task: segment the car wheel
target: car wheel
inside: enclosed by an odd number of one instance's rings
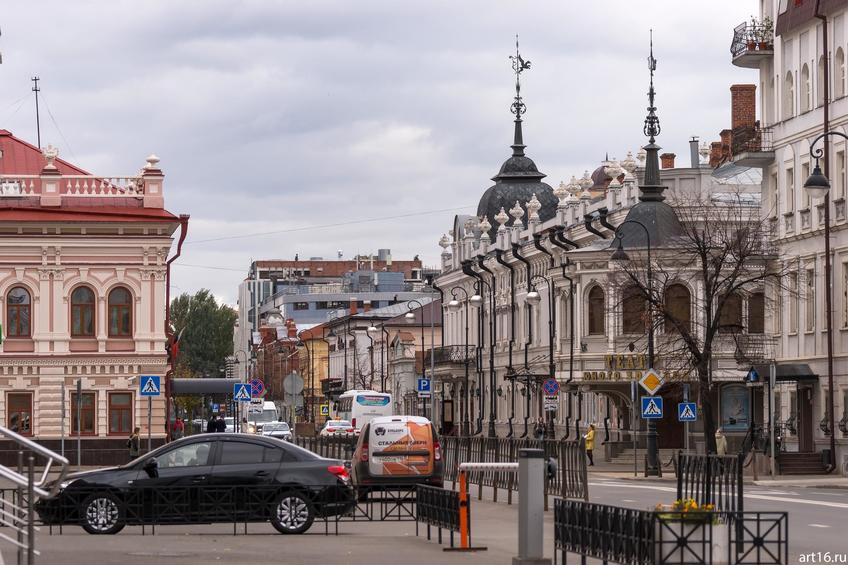
[[[107,535],[116,534],[124,528],[125,520],[123,506],[120,500],[113,494],[104,492],[92,494],[85,499],[81,506],[81,525],[88,534],[103,534]]]
[[[290,491],[282,494],[277,500],[272,512],[271,523],[281,534],[301,534],[308,530],[311,526],[315,517],[315,511],[311,503],[303,494],[294,491]]]

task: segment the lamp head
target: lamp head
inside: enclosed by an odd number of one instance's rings
[[[817,161],[812,173],[804,183],[804,187],[811,198],[824,198],[827,194],[831,186],[829,179],[823,174],[817,158]]]
[[[474,294],[470,299],[470,302],[472,306],[476,308],[481,306],[483,304],[483,300],[482,296],[478,294]]]
[[[461,307],[460,303],[457,299],[453,299],[448,302],[447,306],[449,310],[454,312],[458,311]]]
[[[379,329],[375,326],[373,325],[369,327],[368,326],[367,331],[368,333],[373,335],[379,332]]]
[[[525,299],[527,303],[531,305],[531,306],[535,306],[539,304],[541,300],[540,294],[534,289],[527,294]]]
[[[414,324],[415,320],[415,316],[416,315],[411,312],[407,312],[404,317],[407,324]]]
[[[612,253],[611,260],[618,262],[626,262],[630,260],[629,256],[624,250],[623,246],[619,245],[619,247]]]

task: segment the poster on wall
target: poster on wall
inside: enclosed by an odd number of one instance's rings
[[[746,386],[733,384],[722,386],[721,393],[720,414],[721,426],[724,430],[739,431],[747,430],[749,425],[749,392]]]

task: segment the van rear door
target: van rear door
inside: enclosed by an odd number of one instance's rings
[[[399,420],[387,423],[377,423],[371,421],[369,443],[371,454],[369,461],[369,472],[373,477],[394,477],[427,476],[433,474],[433,440],[430,422],[420,424],[415,422]]]

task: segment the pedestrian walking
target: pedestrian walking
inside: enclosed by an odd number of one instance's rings
[[[718,428],[715,433],[716,451],[717,455],[722,456],[727,455],[727,439],[723,433],[722,429]]]
[[[534,435],[537,440],[543,440],[545,434],[544,427],[542,423],[541,419],[538,419],[534,427]]]
[[[179,416],[175,420],[174,427],[173,438],[176,439],[183,437],[185,430],[185,425],[183,421]]]
[[[219,433],[223,433],[226,432],[226,423],[224,419],[219,415],[215,423],[216,427],[215,431]]]
[[[586,433],[583,437],[585,441],[585,446],[586,454],[589,460],[589,466],[594,466],[593,457],[594,442],[595,430],[595,424],[590,424],[588,429]]]
[[[134,460],[139,456],[140,446],[140,427],[135,427],[132,433],[129,437],[126,444],[129,451],[129,457],[130,461]]]

